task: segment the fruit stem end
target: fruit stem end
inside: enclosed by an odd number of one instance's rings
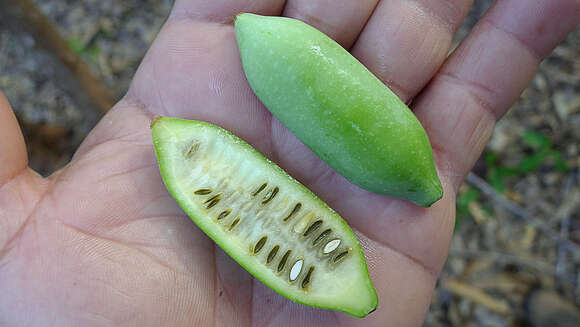
[[[150,125],[150,128],[153,128],[156,123],[163,118],[165,117],[162,116],[158,116],[154,118]]]

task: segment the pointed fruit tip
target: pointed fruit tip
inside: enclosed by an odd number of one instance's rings
[[[443,197],[444,193],[442,185],[438,180],[435,189],[434,196],[430,197],[425,201],[422,203],[416,203],[426,208],[429,208]]]
[[[246,14],[245,12],[239,12],[239,13],[235,15],[233,21],[234,25],[235,25],[239,17],[240,16]]]

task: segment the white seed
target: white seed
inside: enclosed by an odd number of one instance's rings
[[[301,259],[297,261],[292,267],[289,275],[290,281],[295,281],[299,275],[302,269],[303,265],[303,260]]]
[[[328,254],[335,250],[339,245],[340,245],[341,241],[340,239],[336,239],[329,241],[325,246],[322,253],[327,254]]]

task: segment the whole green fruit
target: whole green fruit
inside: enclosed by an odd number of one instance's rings
[[[318,30],[298,20],[280,17],[269,17],[250,14],[239,14],[235,21],[236,36],[245,74],[254,92],[266,107],[307,146],[334,169],[354,184],[373,192],[409,200],[423,206],[429,206],[442,197],[442,187],[437,174],[429,140],[421,124],[407,106],[387,87],[362,64],[336,42]]]

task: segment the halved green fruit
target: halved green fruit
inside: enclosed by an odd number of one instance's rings
[[[377,307],[377,295],[369,276],[363,252],[357,238],[342,218],[306,188],[244,141],[222,128],[203,122],[161,117],[152,122],[153,139],[162,177],[167,188],[182,208],[200,228],[245,269],[268,286],[286,298],[310,306],[341,311],[357,317],[364,317]]]

